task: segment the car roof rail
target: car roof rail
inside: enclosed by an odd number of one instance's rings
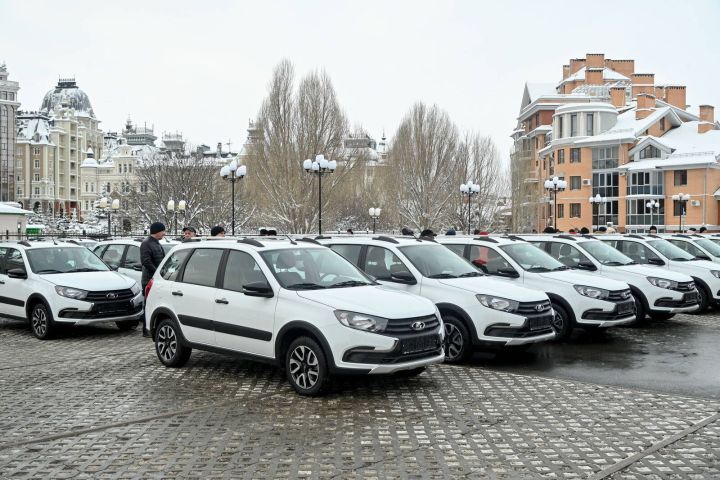
[[[479,237],[473,238],[473,240],[480,241],[485,241],[491,243],[499,243],[497,240],[488,236],[483,236],[485,237]]]
[[[576,239],[574,236],[570,235],[560,234],[562,235],[554,235],[554,238],[558,238],[563,239],[576,241]]]
[[[78,245],[79,247],[80,243],[79,242],[73,239],[68,239],[64,240],[65,243],[69,243],[71,244]]]
[[[237,243],[241,243],[250,245],[261,248],[265,246],[260,242],[254,239],[245,237],[245,238],[237,240]]]
[[[372,238],[372,240],[382,241],[395,244],[399,244],[400,243],[397,239],[390,237],[382,235],[375,237]]]
[[[32,247],[32,246],[29,242],[25,240],[22,240],[18,242],[19,244],[24,246],[27,247]]]
[[[419,241],[426,241],[436,243],[438,242],[434,239],[434,237],[425,236],[421,236],[416,239]]]
[[[508,235],[503,238],[506,238],[515,241],[525,241],[524,239],[516,235]]]
[[[333,238],[329,236],[317,235],[316,237],[315,235],[315,240],[321,240],[329,239]],[[307,238],[306,236],[305,238]]]
[[[322,244],[315,239],[307,237],[303,237],[303,238],[296,239],[296,241],[303,242],[311,243],[317,245],[321,245],[322,247]],[[327,237],[323,237],[321,238],[325,238]]]
[[[582,238],[595,239],[597,239],[598,238],[594,235],[588,234],[584,234],[583,233]]]

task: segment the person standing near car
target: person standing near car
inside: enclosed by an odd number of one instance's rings
[[[165,225],[157,221],[150,226],[150,234],[141,244],[140,249],[140,253],[142,268],[142,277],[141,282],[143,296],[145,291],[147,285],[162,261],[165,254],[160,242],[165,237]],[[147,337],[149,334],[145,326],[145,322],[143,322],[143,336]]]

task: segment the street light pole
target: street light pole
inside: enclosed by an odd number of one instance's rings
[[[369,215],[373,220],[373,234],[377,233],[376,232],[376,221],[379,217],[381,213],[381,208],[372,208],[372,206],[369,210]]]
[[[307,159],[303,161],[303,169],[308,173],[316,175],[318,179],[318,234],[322,236],[322,176],[326,174],[332,174],[337,167],[337,162],[334,160],[326,160],[323,154],[316,154],[315,160]]]
[[[589,202],[590,202],[592,206],[593,204],[597,205],[598,218],[598,222],[597,226],[599,231],[600,223],[600,206],[601,204],[605,204],[607,201],[607,197],[602,197],[599,193],[594,196],[589,197]]]
[[[660,205],[659,201],[655,200],[651,200],[645,204],[646,208],[650,209],[650,222],[651,226],[654,225],[653,220],[653,211],[654,209],[658,209]]]
[[[470,235],[471,223],[471,202],[472,196],[477,195],[480,191],[480,187],[478,184],[474,184],[472,181],[468,180],[468,182],[460,185],[460,191],[462,196],[467,196],[468,206],[468,215],[467,234]]]
[[[116,213],[120,206],[119,199],[111,199],[108,197],[104,197],[100,199],[100,205],[99,203],[100,208],[105,210],[108,216],[108,237],[112,236],[111,221],[111,215],[113,211]],[[107,203],[110,199],[110,204]]]
[[[556,176],[551,179],[545,180],[544,185],[545,189],[549,191],[554,193],[553,199],[554,209],[554,224],[553,226],[557,232],[558,229],[557,206],[557,195],[558,191],[563,191],[566,189],[567,185],[565,180],[561,180]]]
[[[679,233],[682,233],[683,229],[683,224],[682,226],[683,218],[686,213],[686,203],[690,198],[690,194],[679,193],[671,196],[674,201],[679,201],[681,206],[681,210],[679,218]]]
[[[232,235],[235,235],[235,182],[244,178],[247,173],[247,167],[244,165],[238,165],[237,160],[233,160],[231,163],[221,168],[220,173],[221,177],[225,180],[229,180],[231,183],[232,211],[232,216],[231,227]]]

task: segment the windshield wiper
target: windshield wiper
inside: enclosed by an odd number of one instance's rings
[[[104,270],[96,269],[92,268],[84,267],[82,268],[72,269],[67,271],[66,273],[89,272],[93,272],[106,271]]]
[[[541,266],[532,266],[527,269],[527,271],[532,272],[549,272],[550,270],[549,268]]]
[[[67,273],[58,270],[52,269],[44,269],[36,272],[34,273],[39,274],[50,274]]]
[[[570,267],[563,265],[561,266],[559,266],[552,269],[552,271],[561,271],[570,269]]]
[[[324,289],[328,287],[313,283],[295,283],[297,284],[292,284],[285,287],[287,289],[293,289],[298,290],[305,289],[309,290],[314,289]]]
[[[624,264],[618,261],[607,261],[609,262],[605,262],[604,265],[609,266],[623,266],[628,264]]]
[[[343,287],[364,286],[371,285],[370,283],[362,281],[354,280],[351,280],[347,281],[339,282],[329,286],[328,288]]]
[[[472,277],[482,276],[486,275],[480,272],[468,272],[459,275],[460,278],[467,277]]]
[[[451,274],[445,273],[438,273],[440,274],[436,274],[428,276],[428,278],[435,279],[440,279],[459,278],[456,276]]]
[[[689,261],[694,259],[689,259],[682,257],[671,258],[672,261]]]

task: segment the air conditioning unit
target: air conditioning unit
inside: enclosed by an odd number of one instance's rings
[[[583,179],[582,181],[582,185],[585,186],[592,186],[592,180],[590,179]]]
[[[700,200],[692,200],[691,202],[691,206],[698,207],[702,204],[701,203]]]

